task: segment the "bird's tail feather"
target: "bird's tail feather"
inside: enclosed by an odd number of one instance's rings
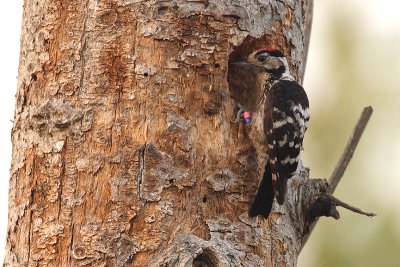
[[[270,214],[274,198],[274,191],[272,181],[272,177],[271,166],[268,162],[265,167],[263,178],[260,184],[255,197],[251,206],[249,210],[249,217],[254,217],[260,215],[266,219]]]

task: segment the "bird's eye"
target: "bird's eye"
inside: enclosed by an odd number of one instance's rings
[[[260,62],[264,62],[265,61],[267,57],[262,55],[258,57],[258,61]]]

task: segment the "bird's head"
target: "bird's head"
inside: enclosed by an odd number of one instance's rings
[[[286,58],[281,51],[273,48],[260,48],[251,53],[248,57],[246,61],[239,62],[233,63],[239,67],[241,66],[248,69],[250,64],[256,68],[260,74],[263,72],[268,74],[268,78],[272,80],[283,79],[293,79],[290,75],[289,70],[288,63]]]
[[[270,48],[261,48],[252,52],[245,61],[233,62],[229,62],[228,79],[231,97],[237,100],[248,110],[252,112],[257,110],[261,101],[264,99],[265,91],[270,89],[272,84],[273,83],[278,80],[294,80],[290,74],[286,57],[279,50]]]

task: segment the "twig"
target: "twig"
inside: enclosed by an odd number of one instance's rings
[[[368,122],[372,114],[373,110],[371,106],[365,107],[364,108],[348,141],[343,153],[329,179],[329,184],[328,193],[333,194],[347,167],[353,155],[357,145]],[[318,219],[310,226],[308,234],[303,237],[302,249],[308,240],[318,221]],[[340,206],[361,214],[364,214],[361,210],[353,207],[335,198],[337,200],[341,202],[336,202]],[[376,215],[371,213],[364,213],[366,215],[371,217]]]
[[[358,121],[348,141],[344,151],[343,151],[342,155],[330,177],[329,181],[329,193],[332,194],[335,190],[345,171],[353,155],[357,145],[368,122],[372,114],[373,110],[371,106],[369,106],[364,108]]]
[[[331,195],[329,195],[329,198],[334,202],[336,206],[340,206],[356,213],[370,217],[372,217],[376,216],[376,214],[369,212],[362,211],[361,209],[354,207],[342,201]]]

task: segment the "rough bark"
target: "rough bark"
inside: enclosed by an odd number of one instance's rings
[[[12,134],[13,148],[9,200],[9,220],[5,266],[295,266],[304,233],[308,208],[326,186],[325,180],[307,180],[308,172],[304,169],[299,177],[290,180],[287,205],[274,207],[269,219],[249,219],[246,212],[259,184],[259,168],[254,150],[248,140],[245,125],[232,123],[235,117],[235,106],[230,96],[227,81],[228,61],[245,58],[251,50],[264,46],[280,48],[289,57],[292,74],[301,81],[303,68],[305,15],[308,1],[200,0],[143,1],[133,0],[98,1],[58,0],[39,1],[25,0],[16,109]]]

